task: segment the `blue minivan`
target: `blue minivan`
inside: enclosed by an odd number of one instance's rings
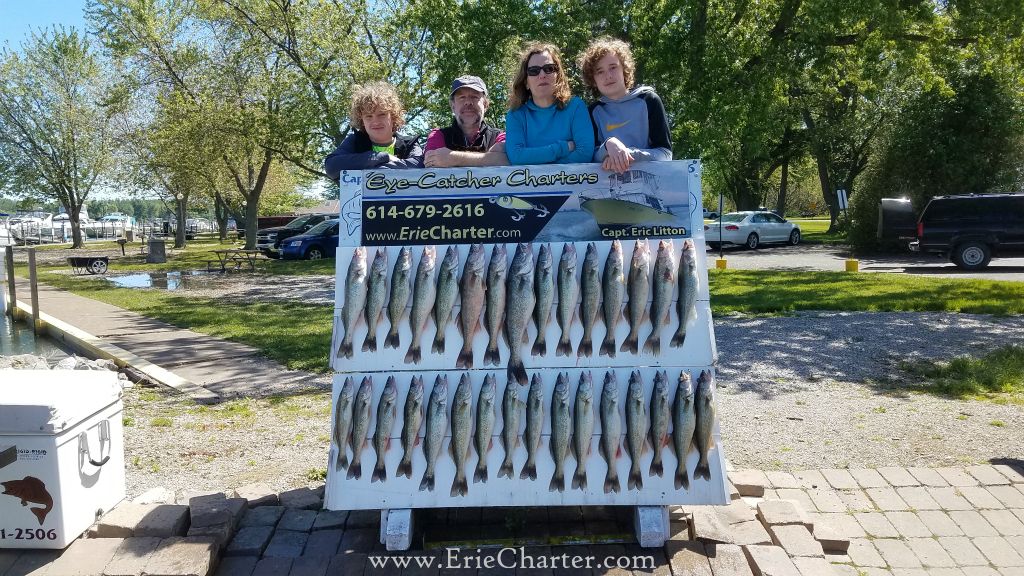
[[[325,258],[334,258],[339,240],[339,220],[335,218],[321,222],[302,234],[286,239],[281,247],[281,258],[286,259],[306,259],[313,260]]]

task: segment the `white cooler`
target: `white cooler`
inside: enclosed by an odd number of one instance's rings
[[[0,370],[0,548],[65,548],[100,517],[125,498],[125,483],[121,388],[116,373],[104,371],[66,371]]]

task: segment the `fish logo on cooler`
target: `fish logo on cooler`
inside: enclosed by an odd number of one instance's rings
[[[23,507],[32,504],[42,505],[42,507],[29,507],[29,511],[38,518],[39,524],[43,525],[46,517],[53,508],[53,500],[45,485],[40,479],[31,476],[27,476],[20,480],[12,480],[0,483],[4,487],[3,495],[9,495],[20,499]]]

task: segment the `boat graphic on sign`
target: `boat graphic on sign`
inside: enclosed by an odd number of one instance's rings
[[[600,226],[611,228],[674,222],[676,217],[664,203],[659,194],[659,180],[657,176],[641,170],[629,170],[621,174],[609,174],[609,186],[607,192],[600,190],[590,190],[580,193],[580,207],[592,215]]]

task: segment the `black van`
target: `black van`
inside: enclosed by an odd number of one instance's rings
[[[934,197],[926,206],[917,222],[916,239],[909,246],[912,251],[936,253],[948,255],[952,262],[962,269],[975,270],[986,267],[993,256],[1024,255],[1024,194],[978,194]]]

